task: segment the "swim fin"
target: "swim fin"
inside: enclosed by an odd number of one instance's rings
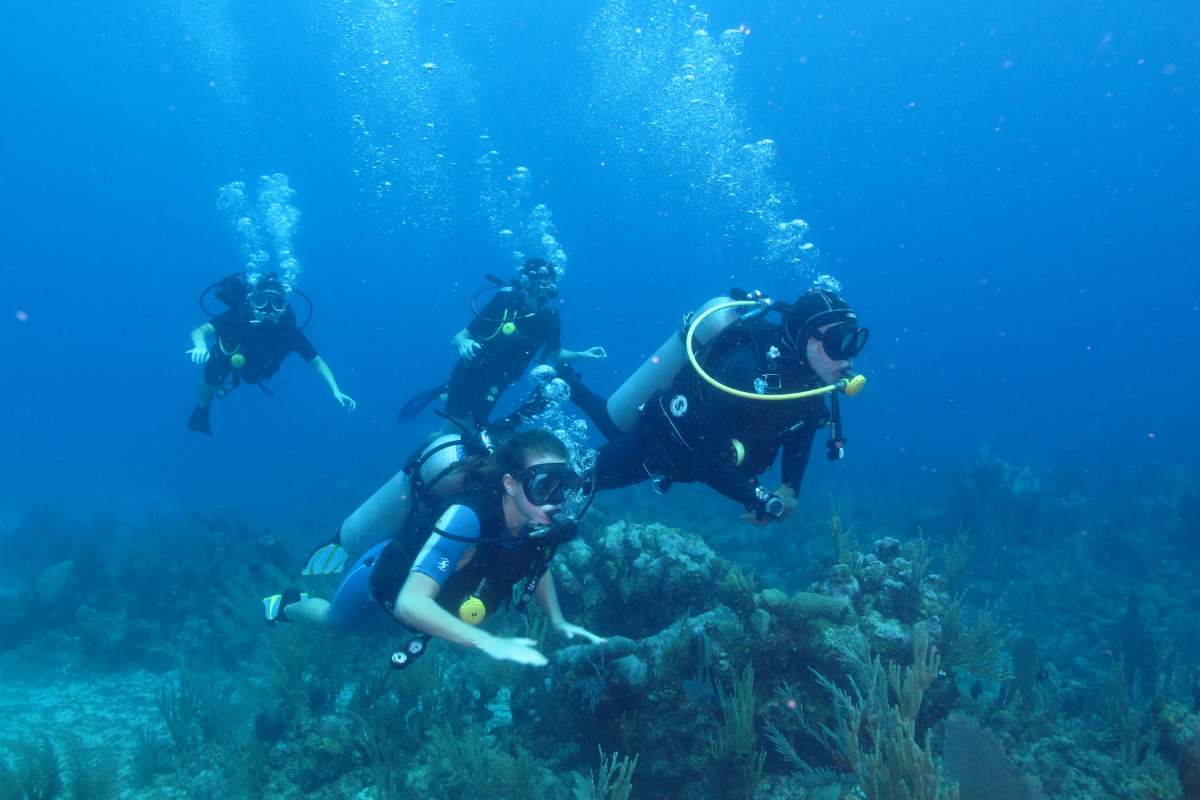
[[[189,418],[187,424],[187,428],[192,431],[212,437],[210,414],[211,405],[208,406],[195,406]]]
[[[307,599],[309,595],[289,587],[283,594],[277,594],[266,597],[262,600],[267,623],[289,622],[284,609],[288,606]]]
[[[311,554],[301,574],[306,576],[313,575],[328,575],[342,572],[348,559],[348,552],[337,542],[329,542],[316,548]]]
[[[448,384],[442,384],[438,386],[422,392],[411,398],[406,402],[398,414],[398,422],[413,422],[429,404],[440,395],[448,391]]]

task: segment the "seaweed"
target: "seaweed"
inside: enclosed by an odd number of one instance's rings
[[[817,674],[818,680],[834,700],[834,728],[823,727],[826,741],[832,744],[838,756],[855,777],[867,800],[937,800],[955,795],[954,790],[942,790],[927,733],[923,742],[918,741],[917,718],[926,692],[937,678],[940,660],[927,635],[918,630],[913,637],[914,664],[910,667],[901,667],[892,662],[886,669],[878,656],[861,664],[858,679],[850,677],[851,694],[823,675]]]
[[[997,620],[994,610],[986,605],[978,614],[973,626],[965,622],[965,595],[959,595],[946,606],[942,618],[942,635],[939,649],[942,657],[942,666],[947,669],[961,668],[976,676],[999,682],[1007,681],[1013,676],[1004,654],[1011,635],[1011,628]]]
[[[111,749],[103,746],[89,748],[78,735],[68,732],[60,736],[67,775],[67,783],[71,800],[113,800],[120,795],[117,760]]]
[[[135,744],[130,757],[129,772],[134,788],[142,788],[151,784],[159,773],[164,771],[166,767],[166,755],[164,741],[152,731],[142,728],[137,731]]]
[[[53,742],[46,733],[38,733],[24,740],[8,742],[5,746],[11,754],[13,767],[3,781],[16,789],[15,796],[24,800],[55,800],[63,793],[64,785],[60,761]]]
[[[601,763],[597,771],[589,771],[589,778],[584,778],[580,773],[574,773],[576,785],[573,791],[574,800],[629,800],[633,789],[632,780],[638,761],[637,753],[632,758],[614,753],[606,756],[602,748],[598,748]]]
[[[710,754],[721,766],[713,776],[721,787],[720,794],[727,797],[736,796],[751,798],[761,778],[765,762],[765,752],[757,749],[757,734],[754,723],[757,708],[754,689],[754,672],[752,664],[747,664],[740,675],[735,677],[730,692],[726,693],[721,683],[717,681],[719,704],[723,719],[716,732],[710,739]]]
[[[176,684],[166,683],[162,684],[156,693],[155,699],[157,707],[178,753],[185,754],[193,750],[198,741],[201,696],[194,680],[188,673],[179,673]]]

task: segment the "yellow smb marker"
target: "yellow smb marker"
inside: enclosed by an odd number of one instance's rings
[[[460,606],[459,611],[459,616],[462,621],[471,625],[477,625],[483,621],[486,615],[486,608],[484,603],[477,597],[471,596],[464,601]]]

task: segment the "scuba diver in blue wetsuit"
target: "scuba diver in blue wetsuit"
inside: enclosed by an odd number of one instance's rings
[[[832,462],[844,456],[839,394],[857,395],[866,379],[852,373],[852,360],[865,346],[869,334],[845,300],[828,289],[814,288],[791,303],[776,302],[757,294],[738,292],[711,300],[693,315],[607,400],[590,391],[569,368],[558,373],[571,387],[570,397],[610,441],[599,450],[595,471],[597,491],[651,481],[657,492],[666,492],[673,483],[702,482],[745,507],[747,521],[763,525],[786,517],[794,508],[818,428],[830,426],[826,455]],[[773,492],[758,481],[782,452],[782,483]],[[767,317],[777,311],[779,321]]]
[[[375,542],[357,557],[331,602],[292,590],[263,600],[268,621],[302,623],[345,632],[365,630],[375,621],[390,618],[416,632],[405,646],[392,655],[393,666],[404,667],[423,652],[431,636],[481,650],[493,658],[540,666],[548,662],[530,639],[497,637],[476,626],[512,600],[514,588],[520,587],[518,610],[536,600],[554,628],[568,638],[581,637],[595,644],[606,640],[564,619],[549,566],[557,547],[574,537],[578,520],[563,511],[563,505],[582,494],[582,479],[568,466],[564,443],[546,430],[534,429],[517,433],[492,454],[474,460],[456,461],[437,473],[436,483],[451,478],[459,489],[440,504],[430,498],[404,498],[411,513],[396,537]],[[389,501],[397,509],[400,495],[387,491],[391,482],[379,491],[391,499],[379,499],[374,513],[379,513]],[[377,532],[383,519],[374,517]],[[421,466],[414,473],[420,480]]]
[[[288,301],[288,291],[274,273],[261,279],[252,287],[240,273],[228,277],[205,290],[201,297],[202,309],[209,291],[229,307],[223,313],[210,315],[212,319],[191,331],[193,347],[187,351],[195,365],[204,365],[204,376],[198,392],[198,398],[187,424],[189,430],[211,436],[210,410],[214,396],[224,396],[242,383],[256,384],[268,391],[261,383],[272,377],[290,353],[296,352],[311,366],[327,385],[336,401],[349,412],[357,406],[355,400],[341,391],[333,373],[303,332],[305,325],[298,325],[296,316]]]

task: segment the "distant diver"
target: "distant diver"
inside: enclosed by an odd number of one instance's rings
[[[459,356],[447,383],[423,392],[407,401],[399,415],[402,422],[414,419],[428,403],[440,396],[445,396],[445,413],[456,423],[472,428],[482,428],[502,393],[520,377],[540,349],[546,363],[567,363],[583,359],[602,359],[607,355],[603,347],[595,346],[582,351],[573,351],[561,347],[561,316],[552,301],[557,297],[558,270],[555,264],[540,258],[530,258],[523,265],[517,278],[509,282],[488,275],[491,285],[480,291],[471,302],[475,317],[451,338],[451,344]],[[487,292],[495,293],[482,309],[476,308],[479,298]],[[448,424],[442,432],[450,432]]]
[[[564,620],[550,567],[557,548],[575,537],[579,517],[587,508],[583,479],[568,466],[566,446],[550,432],[539,428],[516,433],[493,452],[477,449],[470,453],[462,438],[425,447],[400,475],[387,483],[343,524],[342,538],[352,563],[331,602],[292,589],[263,599],[267,621],[305,624],[345,633],[378,631],[390,618],[414,633],[391,657],[392,667],[403,668],[424,652],[431,637],[479,649],[492,658],[537,666],[548,663],[532,639],[499,637],[477,627],[487,617],[513,603],[519,611],[536,600],[554,629],[568,638],[579,637],[596,644],[607,640]],[[316,552],[305,572],[322,572],[335,548],[332,544]],[[565,508],[574,503],[574,514]]]
[[[791,304],[736,290],[709,301],[685,323],[607,400],[592,392],[569,367],[558,370],[571,388],[571,399],[609,440],[599,451],[595,470],[597,492],[651,480],[656,491],[663,494],[675,483],[702,482],[746,508],[746,520],[759,525],[779,520],[793,512],[817,430],[828,424],[827,458],[838,461],[845,453],[838,394],[856,395],[865,385],[865,377],[852,374],[852,361],[866,345],[869,334],[845,300],[827,289],[810,289]],[[758,480],[772,466],[782,448],[782,484],[772,492]],[[770,313],[779,313],[779,321],[767,318]]]
[[[300,326],[288,299],[288,291],[274,273],[261,278],[253,287],[241,273],[228,276],[210,287],[201,295],[201,307],[212,319],[191,331],[192,347],[188,352],[194,364],[205,366],[196,404],[186,424],[189,430],[211,436],[210,408],[214,396],[225,396],[242,383],[255,384],[269,394],[262,382],[276,374],[287,355],[295,351],[309,363],[330,389],[335,400],[348,411],[356,409],[356,401],[341,391],[333,373],[302,331],[311,318],[312,306],[310,301],[308,318]],[[205,306],[209,292],[228,307],[225,311],[215,315]],[[297,295],[309,300],[302,292],[292,291]]]

